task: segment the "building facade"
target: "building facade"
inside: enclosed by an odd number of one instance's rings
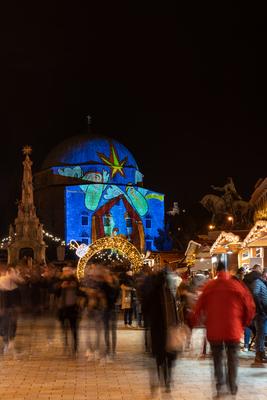
[[[37,210],[46,229],[58,235],[64,235],[67,244],[71,239],[88,244],[101,237],[122,234],[126,236],[140,251],[156,250],[154,241],[160,229],[164,229],[164,195],[150,190],[143,187],[143,177],[133,156],[125,146],[114,140],[102,137],[78,136],[67,140],[51,151],[43,164],[42,170],[35,175],[35,193]]]
[[[250,204],[253,206],[254,212],[254,222],[256,222],[259,220],[267,220],[267,178],[258,181],[255,187],[255,189],[252,195],[250,200]]]

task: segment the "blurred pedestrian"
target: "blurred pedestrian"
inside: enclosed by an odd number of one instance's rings
[[[45,294],[44,299],[45,297],[45,305],[44,309],[48,318],[47,317],[46,327],[47,345],[48,347],[52,344],[54,337],[56,325],[56,321],[57,303],[58,299],[56,295],[56,291],[57,285],[60,281],[60,274],[58,274],[59,271],[51,264],[44,267],[43,272],[41,276],[41,280],[40,284],[42,289]]]
[[[23,284],[24,281],[20,274],[18,270],[12,267],[9,267],[5,274],[0,277],[0,333],[3,337],[4,348],[3,349],[3,353],[12,352],[14,355],[14,342],[16,334],[17,328],[18,313],[21,302],[20,297],[19,285]]]
[[[104,329],[105,345],[105,357],[107,362],[110,362],[114,360],[116,354],[117,336],[117,316],[116,303],[119,293],[119,281],[115,274],[108,270],[106,270],[104,277],[104,282],[102,288],[106,300],[105,303],[105,308],[103,314]]]
[[[169,328],[177,325],[178,321],[178,317],[176,307],[175,297],[172,290],[171,278],[172,274],[166,267],[163,270],[149,277],[150,284],[146,284],[150,291],[146,295],[146,311],[149,315],[148,319],[149,323],[151,343],[151,352],[156,361],[157,377],[153,373],[150,378],[151,394],[154,395],[162,382],[167,393],[171,391],[172,377],[172,372],[173,364],[176,358],[176,351],[167,349],[167,341]]]
[[[256,315],[254,321],[256,329],[256,341],[255,339],[256,354],[254,362],[254,365],[259,366],[265,366],[262,364],[267,363],[267,358],[265,354],[265,326],[267,319],[267,283],[265,279],[263,279],[263,269],[260,265],[256,264],[253,267],[251,272],[245,275],[244,281],[250,290],[253,296],[256,306]]]
[[[104,283],[105,271],[102,265],[98,264],[91,264],[86,277],[84,281],[84,290],[87,296],[88,327],[87,348],[86,352],[86,356],[88,361],[97,361],[102,358],[105,362],[105,355],[101,348],[101,339],[103,331],[104,312],[105,312],[107,305],[107,299],[104,290]]]
[[[122,297],[121,306],[122,311],[123,309],[124,315],[124,323],[125,327],[132,327],[133,308],[133,304],[136,297],[136,290],[134,286],[133,274],[134,273],[130,270],[126,272],[126,276],[123,279],[123,281],[121,285],[121,299]]]
[[[253,320],[250,325],[249,327],[245,327],[244,332],[244,345],[242,349],[243,352],[247,352],[249,351],[252,344],[252,342],[256,336],[256,330],[255,325]],[[242,284],[244,284],[244,280],[246,273],[246,268],[241,266],[242,267],[236,268],[236,272],[232,277],[232,278],[237,280],[238,281]]]
[[[69,327],[72,335],[72,354],[75,356],[78,350],[78,333],[79,311],[78,297],[85,295],[79,289],[78,281],[76,277],[75,272],[69,265],[63,268],[61,276],[55,292],[58,298],[58,317],[61,324],[62,331],[63,335],[64,345],[64,351],[66,352],[68,348],[68,332]]]
[[[220,397],[223,393],[223,385],[227,384],[232,395],[236,394],[238,389],[237,382],[238,359],[239,343],[245,327],[249,325],[255,314],[255,305],[252,297],[248,289],[230,276],[223,263],[219,263],[217,269],[217,278],[208,282],[197,302],[194,315],[194,323],[199,322],[201,320],[205,323],[207,331],[207,337],[211,347],[215,373],[217,396]],[[226,350],[227,360],[227,377],[224,376],[223,355]]]

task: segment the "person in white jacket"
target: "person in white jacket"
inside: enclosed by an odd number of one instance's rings
[[[18,307],[20,303],[20,294],[18,286],[24,283],[24,279],[20,275],[19,271],[14,268],[10,267],[3,276],[0,277],[0,333],[3,338],[4,346],[3,350],[4,354],[10,351],[14,352],[14,340],[16,335],[18,314]]]

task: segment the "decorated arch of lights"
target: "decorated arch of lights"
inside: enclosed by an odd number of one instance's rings
[[[104,250],[110,249],[114,249],[122,253],[124,257],[128,259],[132,266],[133,272],[137,272],[141,268],[143,264],[143,257],[136,247],[123,236],[118,234],[118,236],[110,237],[106,236],[95,241],[90,245],[85,245],[83,242],[81,245],[77,245],[73,240],[71,246],[76,248],[76,253],[79,258],[77,269],[77,276],[79,280],[84,277],[85,269],[88,262],[93,256],[100,252]]]

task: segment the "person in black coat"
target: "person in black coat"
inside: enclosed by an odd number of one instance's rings
[[[171,274],[166,267],[165,269],[149,277],[146,285],[148,290],[145,296],[146,305],[145,309],[147,314],[150,331],[151,345],[151,352],[156,361],[158,380],[159,381],[155,384],[151,378],[151,390],[153,394],[162,379],[167,393],[171,391],[172,373],[173,364],[176,358],[176,351],[167,351],[167,342],[168,328],[177,325],[178,321],[175,298],[172,292],[170,283],[173,275]]]
[[[64,267],[62,273],[58,282],[56,286],[55,293],[58,298],[58,317],[61,324],[62,330],[64,337],[64,347],[66,351],[68,347],[68,326],[69,324],[72,335],[73,340],[72,347],[74,357],[77,353],[78,347],[78,324],[80,315],[79,304],[79,300],[78,302],[80,296],[85,297],[84,292],[80,291],[79,283],[73,269],[70,267]]]
[[[103,312],[104,335],[105,339],[105,345],[106,347],[105,354],[107,361],[112,361],[115,357],[116,353],[117,337],[117,319],[116,302],[118,298],[120,290],[119,281],[115,275],[110,270],[106,270],[104,277],[104,281],[102,285],[102,290],[104,294],[105,298],[105,308]]]

